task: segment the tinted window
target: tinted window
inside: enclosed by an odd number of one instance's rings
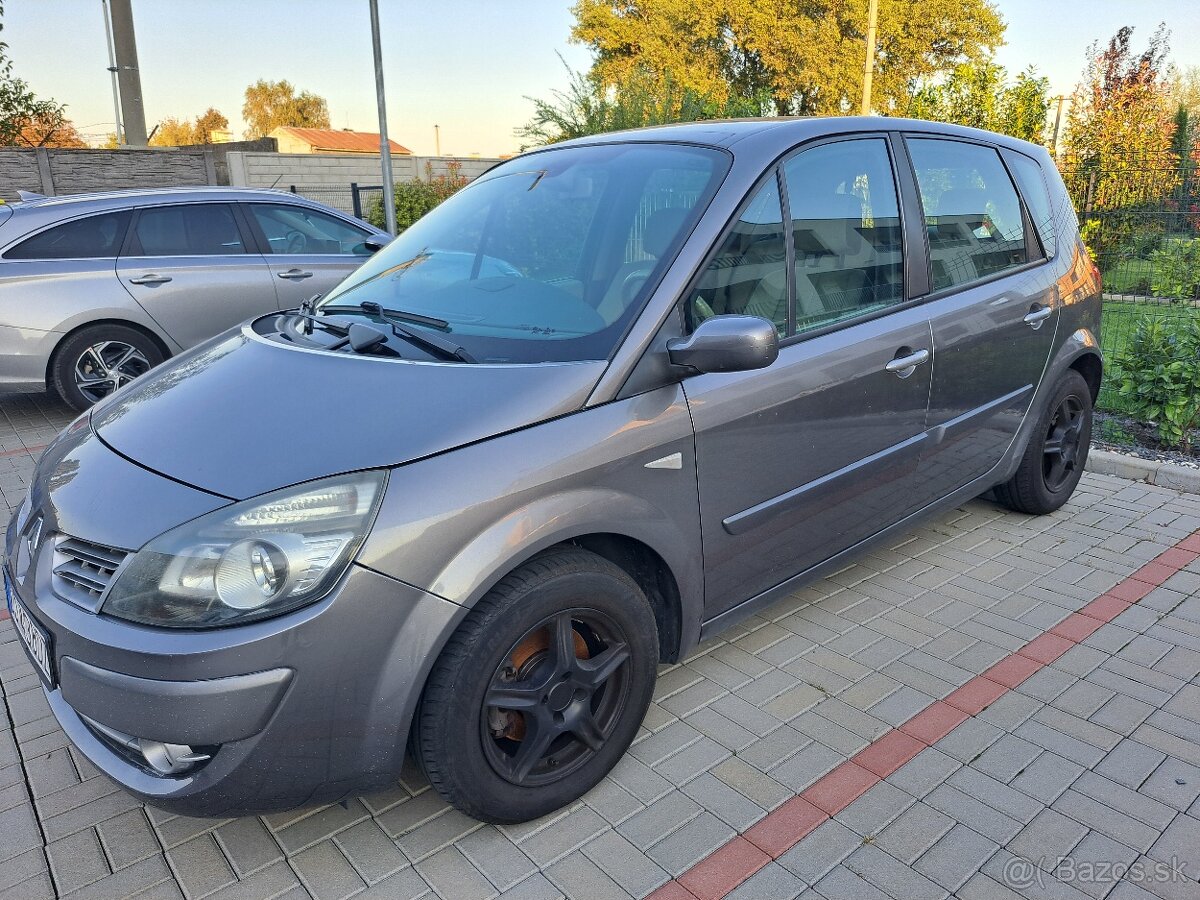
[[[987,147],[947,140],[909,139],[908,145],[920,190],[928,233],[933,287],[937,290],[968,284],[1025,263],[1027,259],[1020,203],[1015,188],[996,151]]]
[[[1009,155],[1011,166],[1021,190],[1037,233],[1048,256],[1053,256],[1056,251],[1056,241],[1051,204],[1045,179],[1040,165],[1028,157],[1014,153]]]
[[[321,308],[355,310],[365,301],[445,320],[452,338],[481,361],[534,362],[607,358],[624,332],[624,325],[640,308],[655,273],[668,263],[729,164],[723,152],[679,145],[632,143],[552,149],[507,162],[467,186],[411,226],[328,295]],[[659,205],[664,194],[671,194],[669,205]]]
[[[714,315],[743,314],[758,316],[774,322],[781,337],[787,333],[788,299],[786,264],[786,236],[776,178],[771,178],[756,194],[725,238],[702,277],[689,302],[689,318],[692,326]]]
[[[270,254],[324,254],[369,256],[372,252],[362,243],[369,233],[365,230],[355,227],[335,217],[300,206],[284,204],[253,203],[245,205],[264,234]]]
[[[825,144],[797,155],[784,164],[796,259],[796,323],[798,332],[819,328],[903,301],[903,261],[898,199],[886,142],[881,139],[866,139]]]
[[[193,204],[142,209],[134,229],[136,241],[140,249],[135,250],[135,255],[152,256],[188,256],[242,254],[246,253],[232,209],[227,204]]]
[[[51,228],[29,238],[5,253],[5,259],[75,259],[116,257],[124,238],[130,215],[128,210],[91,216],[71,221]]]

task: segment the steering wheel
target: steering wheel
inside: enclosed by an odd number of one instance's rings
[[[303,233],[297,230],[291,230],[287,232],[285,239],[286,252],[293,254],[303,253],[307,247],[307,238]]]
[[[619,289],[619,295],[623,309],[628,307],[634,299],[637,293],[645,284],[654,267],[654,262],[647,262],[638,268],[628,273],[623,279]]]

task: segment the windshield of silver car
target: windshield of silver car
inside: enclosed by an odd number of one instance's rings
[[[553,149],[510,161],[472,183],[413,224],[318,303],[318,312],[363,314],[363,303],[371,318],[403,322],[407,328],[448,337],[476,361],[524,363],[604,359],[610,355],[651,288],[690,231],[728,168],[728,154],[712,149],[676,144],[629,143]]]

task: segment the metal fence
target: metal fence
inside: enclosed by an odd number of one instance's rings
[[[357,183],[351,183],[346,186],[331,186],[289,185],[288,189],[292,192],[332,207],[367,221],[372,221],[377,218],[376,224],[382,227],[383,216],[382,203],[383,189],[381,185],[361,185]]]
[[[1129,409],[1112,377],[1118,363],[1126,360],[1131,339],[1140,323],[1151,318],[1172,329],[1186,327],[1200,317],[1200,175],[1195,157],[1166,153],[1148,157],[1133,157],[1114,154],[1078,163],[1060,160],[1060,168],[1079,217],[1082,236],[1102,274],[1104,293],[1102,344],[1108,373],[1098,405],[1103,412],[1099,437],[1115,443],[1132,443],[1137,437],[1137,424],[1123,418]]]

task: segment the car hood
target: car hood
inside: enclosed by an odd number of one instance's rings
[[[240,331],[227,333],[164,364],[94,408],[91,427],[107,446],[138,464],[186,484],[233,499],[241,499],[284,486],[342,472],[402,464],[579,410],[607,364],[601,361],[528,365],[477,365],[415,362],[286,347]]]

